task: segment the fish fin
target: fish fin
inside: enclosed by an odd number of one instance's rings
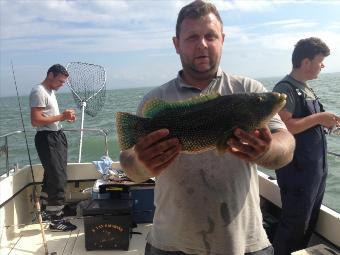
[[[115,117],[116,121],[116,127],[119,145],[121,150],[126,150],[134,146],[137,142],[138,137],[141,136],[138,126],[141,126],[142,122],[146,119],[139,116],[124,112],[117,112]]]
[[[142,110],[143,116],[150,118],[151,118],[165,114],[170,110],[177,110],[181,111],[203,103],[214,99],[220,96],[222,96],[218,93],[212,93],[190,98],[190,99],[178,101],[176,102],[167,102],[163,100],[156,99],[152,99],[146,102]]]
[[[158,99],[152,99],[148,101],[147,101],[144,106],[143,105],[142,112],[143,116],[147,117],[152,118],[157,115],[159,114],[157,113],[164,111],[169,108],[170,103],[168,103],[165,101]]]
[[[227,143],[227,140],[232,136],[235,129],[234,128],[230,130],[224,132],[221,137],[217,140],[216,147],[218,154],[222,155],[223,154],[224,154],[226,150],[229,146]]]

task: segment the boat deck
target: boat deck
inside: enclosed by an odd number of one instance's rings
[[[90,255],[99,254],[104,255],[108,254],[113,255],[144,255],[145,242],[146,236],[152,224],[138,224],[137,228],[132,231],[142,233],[140,234],[133,234],[130,243],[128,251],[118,250],[99,250],[87,251],[85,247],[85,240],[83,220],[81,219],[76,219],[71,221],[73,224],[77,225],[77,229],[71,232],[52,232],[48,230],[47,225],[45,227],[45,236],[49,253],[56,252],[57,255]],[[2,247],[1,254],[18,255],[26,255],[30,254],[40,255],[44,255],[45,251],[39,224],[26,225],[22,230],[19,237],[12,241],[9,247]]]
[[[44,224],[45,228],[45,238],[46,238],[49,255],[93,255],[97,254],[102,255],[144,255],[144,250],[146,241],[146,236],[153,224],[139,224],[132,230],[139,234],[133,234],[130,243],[128,251],[118,250],[98,250],[88,251],[85,247],[85,240],[83,220],[81,219],[76,219],[71,222],[77,226],[77,229],[71,232],[52,232],[48,230],[47,224]],[[42,241],[42,237],[39,224],[32,224],[26,226],[21,229],[19,237],[15,239],[6,247],[1,246],[0,253],[2,255],[9,254],[10,255],[45,255],[45,249]],[[323,255],[340,254],[338,249],[320,243],[320,239],[314,236],[309,246],[316,245],[312,247],[295,253],[293,255]]]

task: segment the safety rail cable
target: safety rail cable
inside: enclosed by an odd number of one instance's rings
[[[6,158],[6,173],[8,177],[11,169],[10,170],[9,164],[8,141],[8,137],[17,134],[25,132],[22,130],[18,130],[2,135],[0,135],[0,139],[4,138],[5,139],[5,143],[4,145],[0,145],[0,156],[1,158],[4,154]],[[83,129],[63,129],[64,131],[71,132],[79,132],[83,131],[88,132],[86,131],[98,132],[103,135],[105,139],[105,144],[104,142],[105,148],[105,155],[108,156],[108,137],[107,139],[108,134],[108,130],[102,129],[90,128],[87,128]],[[333,152],[331,151],[327,151],[328,154],[333,156],[340,157],[340,153]],[[27,132],[37,132],[32,130]]]
[[[6,166],[6,176],[9,176],[10,171],[14,169],[9,167],[9,148],[8,137],[18,134],[23,133],[25,132],[22,130],[18,130],[2,135],[0,135],[0,139],[4,139],[5,143],[2,145],[0,145],[0,158],[4,155],[6,159],[5,158]],[[102,129],[90,128],[86,128],[84,129],[63,129],[63,131],[70,132],[79,132],[83,131],[88,132],[88,131],[92,132],[96,132],[99,133],[104,136],[105,155],[108,156],[109,152],[108,151],[108,130]],[[28,132],[34,133],[37,131],[33,130],[28,130],[30,131],[25,131]],[[0,175],[2,175],[1,170],[0,168]]]

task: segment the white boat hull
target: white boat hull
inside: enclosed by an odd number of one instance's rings
[[[31,225],[34,210],[32,199],[33,182],[31,174],[30,167],[26,166],[7,177],[0,177],[0,211],[1,243],[0,254],[40,254],[44,254],[43,246],[38,224]],[[72,163],[68,165],[68,183],[66,195],[68,201],[78,201],[88,199],[90,194],[81,191],[92,187],[95,180],[101,177],[92,163]],[[72,251],[63,254],[97,254],[85,250],[82,221],[76,221],[81,225],[75,233],[60,233],[56,234],[47,231],[48,247],[66,250],[71,249],[70,243],[73,243]],[[340,214],[322,205],[319,218],[315,232],[339,248],[340,245]],[[279,189],[275,180],[270,180],[266,174],[259,172],[259,185],[261,197],[281,208],[280,196]],[[133,236],[130,247],[130,251],[126,252],[122,251],[110,251],[106,254],[144,254],[145,236],[151,224],[144,224],[138,226],[143,235],[141,236]],[[41,183],[43,176],[43,170],[42,166],[38,164],[33,166],[34,175],[36,183]],[[56,241],[66,235],[70,236],[68,238],[69,246],[55,246]],[[30,237],[25,239],[28,244],[23,244],[18,242],[26,233],[35,233]],[[31,241],[36,242],[39,248],[31,248],[43,253],[36,253],[30,250],[29,246]],[[115,162],[114,167],[120,168],[119,162]],[[27,230],[27,228],[33,228],[33,230]],[[19,253],[22,248],[23,252]]]

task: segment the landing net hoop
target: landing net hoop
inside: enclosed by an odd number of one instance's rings
[[[82,110],[81,121],[80,138],[79,147],[79,151],[78,162],[81,163],[82,143],[83,136],[84,116],[85,113],[94,118],[103,107],[105,102],[106,92],[106,72],[103,66],[93,64],[78,62],[70,62],[66,67],[69,74],[69,77],[67,81],[67,84],[71,91],[78,108]]]

